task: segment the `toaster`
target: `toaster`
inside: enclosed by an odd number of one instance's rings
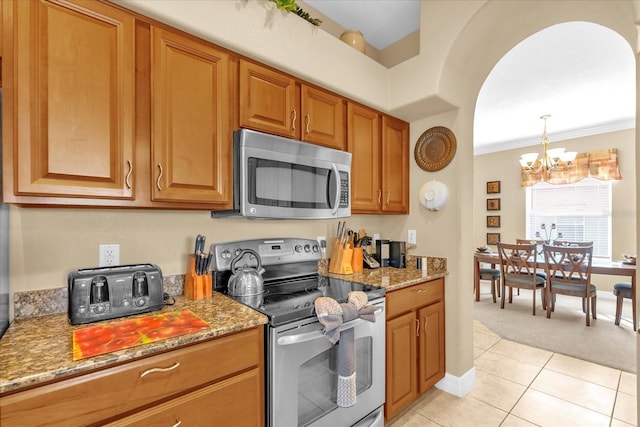
[[[162,272],[159,267],[153,264],[130,265],[103,267],[74,270],[68,274],[68,295],[69,299],[68,310],[69,322],[73,325],[81,324],[148,312],[162,309],[164,304]]]

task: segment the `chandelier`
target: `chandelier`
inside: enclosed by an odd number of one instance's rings
[[[577,152],[565,152],[565,148],[560,148],[548,149],[549,141],[547,135],[547,119],[551,116],[547,114],[540,117],[544,122],[544,129],[542,137],[543,153],[542,158],[538,159],[538,153],[528,153],[521,155],[520,164],[525,170],[527,174],[543,172],[542,179],[549,178],[552,170],[562,170],[570,168],[576,157]]]

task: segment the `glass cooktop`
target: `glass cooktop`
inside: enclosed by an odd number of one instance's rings
[[[346,302],[349,291],[362,291],[366,293],[370,301],[385,296],[385,289],[369,285],[328,277],[314,275],[301,278],[279,281],[275,283],[265,283],[264,294],[244,297],[229,296],[232,298],[261,312],[269,317],[269,323],[273,326],[279,325],[289,322],[315,316],[314,300],[322,296],[333,298],[340,303]]]

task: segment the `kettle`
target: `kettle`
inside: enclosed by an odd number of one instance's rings
[[[262,295],[264,288],[262,274],[266,271],[262,267],[261,261],[259,255],[254,251],[250,249],[244,249],[233,259],[230,265],[230,270],[232,271],[232,275],[228,283],[228,291],[229,295],[241,297],[245,297],[257,295]],[[236,265],[247,254],[253,255],[257,261],[257,267],[251,267],[245,263],[242,267],[237,268]]]

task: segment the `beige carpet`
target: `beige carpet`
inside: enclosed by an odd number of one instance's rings
[[[522,290],[519,296],[514,294],[513,303],[509,305],[507,297],[504,309],[500,309],[500,299],[494,304],[491,296],[489,282],[481,281],[481,294],[480,301],[474,303],[474,318],[482,323],[503,338],[633,373],[637,373],[636,345],[636,335],[632,328],[630,300],[626,300],[623,306],[622,319],[619,327],[614,324],[616,299],[610,292],[602,291],[598,292],[597,319],[592,321],[591,326],[587,327],[579,298],[558,295],[556,303],[556,307],[550,319],[546,319],[546,312],[542,310],[539,292],[536,293],[536,316],[532,316],[532,298],[531,291]]]

